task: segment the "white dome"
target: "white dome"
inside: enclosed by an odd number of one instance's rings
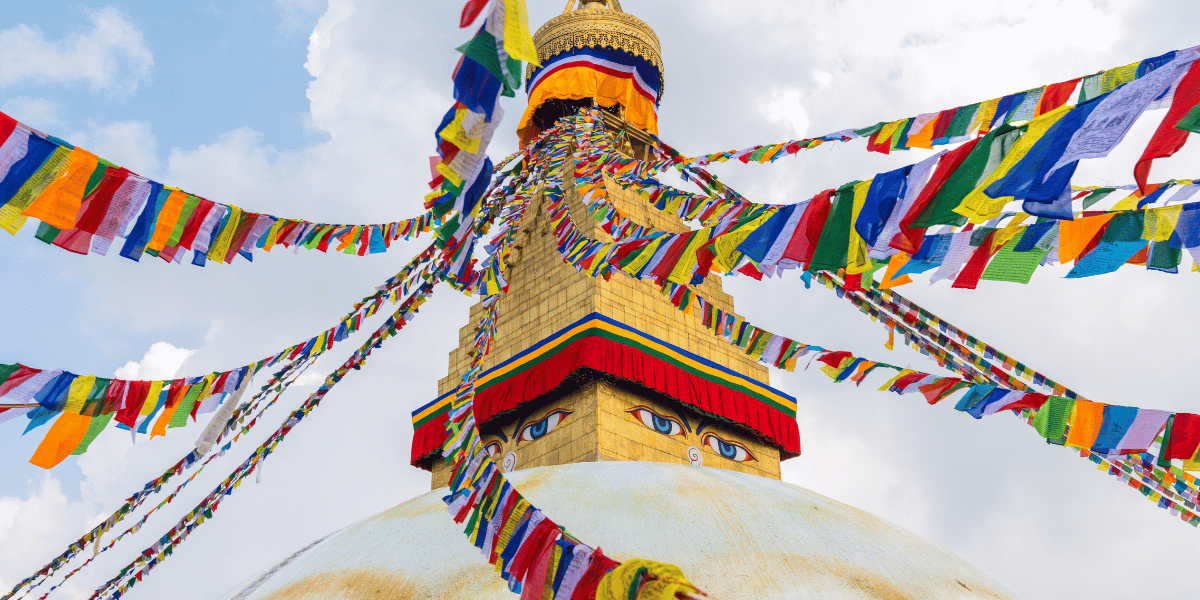
[[[618,560],[637,557],[675,564],[699,587],[719,600],[962,599],[1013,599],[1011,591],[987,573],[946,550],[873,515],[785,482],[720,469],[648,462],[590,462],[526,469],[509,474],[513,484],[536,506],[576,536]],[[413,499],[331,535],[307,547],[222,597],[229,600],[276,599],[515,599],[445,510],[443,488]]]

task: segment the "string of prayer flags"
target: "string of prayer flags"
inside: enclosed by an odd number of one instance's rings
[[[228,264],[240,255],[250,261],[257,250],[269,252],[276,246],[364,255],[385,252],[394,241],[411,239],[436,227],[441,221],[431,213],[391,223],[358,225],[317,223],[251,212],[236,206],[219,203],[146,178],[52,136],[48,136],[0,112],[0,227],[14,236],[31,217],[40,221],[35,238],[77,254],[107,255],[117,237],[124,238],[118,254],[135,262],[147,255],[180,264],[191,250],[193,265],[205,266],[209,261]]]
[[[1021,381],[1011,378],[1005,383],[1006,374],[993,363],[1000,362],[1005,369],[1014,369],[1018,361],[966,334],[960,335],[972,342],[970,350],[958,345],[959,352],[940,332],[960,331],[934,316],[931,320],[939,324],[939,332],[931,332],[927,324],[915,315],[928,312],[906,300],[906,312],[900,313],[896,304],[881,304],[880,320],[902,328],[901,322],[914,324],[923,329],[920,334],[937,343],[925,347],[941,345],[961,356],[965,375],[977,381],[999,382],[1004,385],[973,387],[954,407],[977,418],[1005,410],[1017,412],[1049,442],[1080,449],[1080,455],[1093,461],[1101,469],[1129,480],[1130,465],[1140,461],[1157,460],[1151,452],[1130,451],[1129,448],[1147,448],[1157,445],[1160,455],[1169,447],[1159,433],[1172,415],[1165,411],[1105,405],[1088,401],[1064,386],[1024,366],[1016,372],[1034,384],[1046,387],[1051,394],[1019,393],[1005,389],[1029,390]],[[1200,524],[1196,502],[1200,490],[1193,476],[1170,464],[1163,464],[1176,474],[1172,475],[1161,469],[1144,475],[1146,483],[1154,483],[1154,487],[1133,485],[1163,508],[1195,526]],[[862,308],[867,302],[865,291],[844,289],[832,275],[822,274],[824,283]],[[1194,452],[1188,443],[1181,443],[1179,456]],[[1197,468],[1191,458],[1180,461],[1184,469]],[[921,374],[907,377],[909,382],[920,382]],[[889,391],[901,391],[893,379]],[[905,380],[903,374],[896,379]]]
[[[709,229],[707,241],[697,245],[695,264],[690,249],[662,257],[671,265],[676,258],[693,265],[692,279],[708,274],[709,270],[771,275],[798,266],[810,271],[845,268],[855,275],[877,270],[888,260],[887,288],[910,281],[907,275],[934,270],[932,281],[949,279],[955,287],[974,288],[982,280],[1028,283],[1036,267],[1081,258],[1080,252],[1059,249],[1098,230],[1075,234],[1075,223],[1105,225],[1113,212],[1084,211],[1076,221],[1037,220],[1029,223],[1023,214],[1003,213],[979,226],[969,222],[956,231],[951,224],[934,234],[912,228],[925,218],[914,207],[923,195],[940,203],[923,178],[953,181],[952,175],[934,173],[935,160],[879,175],[875,179],[828,191],[798,205],[757,205],[736,197],[717,198],[665,192],[663,187],[639,188],[655,208],[686,218],[700,218]],[[1166,272],[1178,272],[1183,247],[1193,251],[1200,243],[1193,222],[1200,204],[1170,204],[1187,200],[1200,188],[1193,180],[1172,180],[1156,186],[1149,196],[1128,185],[1133,194],[1114,205],[1114,212],[1142,211],[1144,215],[1122,216],[1131,223],[1123,227],[1120,243],[1080,247],[1093,256],[1075,268],[1070,277],[1092,276],[1112,271],[1126,263]],[[608,202],[604,182],[644,168],[656,168],[662,165],[617,157],[591,114],[585,113],[575,124],[576,183],[591,214],[615,240],[630,240],[626,246],[576,246],[571,258],[604,273],[606,256],[640,267],[637,255],[657,253],[681,238],[634,223]],[[1072,189],[1074,200],[1093,201],[1122,187]],[[884,242],[890,238],[913,252],[900,250]],[[627,184],[636,188],[646,182],[633,177]],[[971,158],[955,165],[980,165]],[[645,278],[647,271],[624,271]],[[1130,248],[1123,254],[1113,254],[1115,248]],[[677,273],[676,281],[685,280],[685,273]],[[1165,206],[1149,206],[1165,199]],[[824,261],[813,265],[814,255]],[[663,274],[667,266],[655,264]]]
[[[194,422],[198,415],[211,413],[258,371],[284,361],[315,358],[358,330],[362,320],[375,314],[385,300],[395,303],[414,272],[434,256],[436,248],[431,245],[400,271],[377,288],[376,292],[355,305],[337,324],[315,336],[248,365],[200,376],[158,381],[139,381],[74,374],[60,369],[39,369],[20,364],[0,364],[0,422],[23,416],[30,421],[23,434],[53,422],[30,461],[41,468],[51,469],[69,456],[83,454],[98,434],[110,423],[136,434],[165,435],[168,429],[186,426],[189,416]]]
[[[865,138],[867,150],[886,154],[892,151],[919,148],[930,149],[943,145],[960,143],[984,135],[1005,124],[1027,121],[1064,107],[1071,108],[1109,93],[1121,86],[1141,79],[1167,65],[1189,50],[1167,52],[1161,55],[1093,74],[972,104],[877,124],[867,127],[848,129],[825,135],[786,142],[758,145],[743,149],[680,158],[683,165],[702,167],[715,162],[738,160],[745,164],[754,163],[765,164],[829,142],[841,142]],[[1193,90],[1185,94],[1190,101],[1171,122],[1171,130],[1187,132],[1187,124],[1179,121],[1196,103]],[[1175,144],[1179,134],[1165,133],[1150,145],[1165,148]],[[1078,89],[1075,104],[1070,104],[1072,93]]]
[[[208,455],[204,460],[200,460],[207,453],[199,449],[193,450],[165,471],[162,475],[151,480],[126,500],[124,504],[93,529],[72,543],[60,554],[32,575],[21,581],[9,592],[0,596],[0,600],[8,600],[22,589],[32,590],[46,582],[72,559],[92,544],[95,550],[86,561],[65,575],[51,590],[59,587],[91,562],[98,554],[112,549],[126,536],[137,532],[153,514],[167,505],[213,460],[222,456],[239,438],[240,434],[220,448],[219,452]],[[267,405],[273,404],[283,392],[313,361],[309,359],[300,359],[287,364],[267,381],[247,406],[255,406],[270,393],[274,396]],[[101,538],[125,518],[138,509],[148,498],[157,493],[174,477],[194,467],[194,472],[166,497],[148,511],[133,525],[111,539],[108,544],[101,545]],[[247,432],[254,425],[252,421],[241,433]],[[237,421],[231,418],[231,425]]]

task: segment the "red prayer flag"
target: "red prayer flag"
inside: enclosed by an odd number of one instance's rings
[[[462,12],[460,22],[460,28],[465,28],[471,25],[488,2],[487,0],[468,0],[465,5]]]
[[[1198,446],[1200,446],[1200,415],[1188,413],[1176,413],[1171,428],[1169,438],[1166,442],[1166,447],[1161,458],[1165,460],[1178,459],[1190,460],[1194,457]]]
[[[926,185],[900,222],[900,230],[890,241],[890,247],[912,254],[916,254],[923,240],[925,228],[914,229],[910,226],[924,210],[943,185],[953,174],[982,138],[975,138],[948,152],[939,158],[937,167]]]
[[[1046,86],[1035,111],[1035,117],[1059,108],[1065,104],[1071,95],[1081,78],[1077,78],[1072,80]]]
[[[1153,159],[1171,156],[1185,145],[1189,132],[1174,128],[1176,124],[1200,101],[1200,61],[1194,62],[1177,86],[1169,109],[1134,168],[1134,177],[1144,197],[1147,193],[1145,185]]]

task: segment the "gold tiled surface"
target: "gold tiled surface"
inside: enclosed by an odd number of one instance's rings
[[[485,371],[595,311],[766,384],[769,370],[702,326],[699,313],[685,314],[670,303],[653,284],[614,273],[609,281],[588,277],[562,261],[556,246],[544,196],[538,193],[528,207],[506,275],[510,285],[509,292],[500,302],[498,330],[491,350],[484,362]],[[668,451],[650,443],[651,438],[620,434],[624,429],[607,431],[617,423],[592,409],[572,415],[560,436],[567,436],[592,450],[555,448],[539,454],[519,457],[530,465],[594,460],[607,442],[612,448],[606,460],[659,460],[673,463],[665,457],[679,455],[675,447]],[[658,212],[633,191],[606,180],[611,202],[633,220],[664,230],[680,232],[687,228],[679,218]],[[481,305],[471,306],[469,323],[459,330],[459,347],[450,353],[448,375],[439,382],[438,396],[455,389],[469,365],[475,327],[481,315]],[[570,158],[564,165],[565,196],[572,219],[586,236],[606,241],[610,239],[588,213],[574,185]],[[769,459],[757,466],[708,464],[778,478],[778,451],[767,448],[744,433],[756,445],[755,456],[774,455],[773,467]],[[718,307],[732,313],[733,299],[722,291],[719,278],[711,275],[695,291]],[[442,467],[434,466],[434,486],[445,482],[437,473]],[[636,444],[645,444],[644,452],[628,450]],[[555,431],[547,439],[557,439]],[[585,424],[591,429],[577,430]]]

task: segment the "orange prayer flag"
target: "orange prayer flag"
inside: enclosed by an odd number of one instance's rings
[[[50,469],[57,465],[74,451],[83,439],[92,421],[92,417],[63,412],[51,427],[33,455],[29,462],[44,469]]]
[[[1076,400],[1073,413],[1070,420],[1070,430],[1065,445],[1088,450],[1094,444],[1102,424],[1104,404],[1085,400]]]
[[[166,199],[157,219],[155,229],[150,241],[145,248],[150,250],[162,251],[174,230],[179,219],[188,194],[178,190],[172,190]]]
[[[1086,217],[1070,221],[1065,220],[1060,221],[1059,260],[1060,264],[1066,264],[1072,261],[1084,250],[1099,231],[1114,217],[1116,213],[1110,213],[1090,217]]]
[[[89,179],[99,164],[97,156],[80,148],[76,148],[69,153],[66,172],[62,177],[51,182],[31,205],[22,212],[24,216],[36,218],[56,228],[65,230],[74,228]]]
[[[901,252],[892,256],[887,266],[883,280],[879,286],[880,289],[888,289],[909,283],[911,279],[908,274],[901,275],[899,278],[894,278],[896,273],[902,266],[908,262],[911,257],[908,253]]]

